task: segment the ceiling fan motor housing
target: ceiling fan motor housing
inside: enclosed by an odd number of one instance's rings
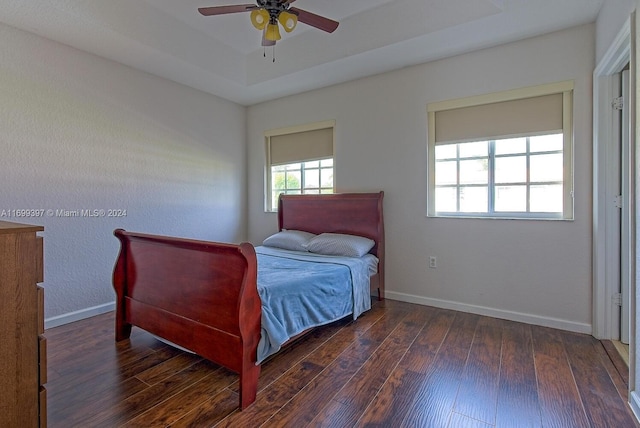
[[[265,9],[269,14],[271,23],[276,23],[279,16],[281,12],[288,10],[290,1],[268,0],[257,0],[258,7]]]

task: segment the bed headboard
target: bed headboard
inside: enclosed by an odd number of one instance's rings
[[[353,193],[310,195],[280,195],[278,206],[278,224],[279,230],[287,229],[308,231],[315,234],[324,233],[342,233],[362,236],[372,239],[376,243],[370,252],[379,258],[379,274],[380,288],[382,288],[384,275],[384,240],[383,201],[384,191],[375,193]],[[383,291],[381,289],[378,294],[382,295]]]

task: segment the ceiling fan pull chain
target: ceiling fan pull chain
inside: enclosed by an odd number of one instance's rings
[[[272,49],[272,62],[275,62],[275,46],[273,46]],[[263,47],[263,57],[266,58],[266,47]]]

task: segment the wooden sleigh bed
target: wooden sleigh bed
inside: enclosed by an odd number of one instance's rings
[[[257,259],[254,245],[245,242],[238,245],[134,233],[118,229],[113,233],[122,243],[113,274],[113,285],[116,292],[116,341],[128,339],[134,325],[238,373],[240,378],[240,408],[244,409],[255,401],[260,370],[256,355],[261,335],[261,303],[257,283]],[[326,233],[337,233],[363,236],[376,242],[370,252],[378,258],[377,272],[371,276],[371,293],[382,299],[384,295],[384,229],[382,209],[383,192],[375,193],[353,193],[322,195],[282,195],[279,200],[278,223],[279,230],[300,230],[315,234]]]

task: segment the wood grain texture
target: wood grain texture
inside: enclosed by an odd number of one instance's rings
[[[131,420],[126,422],[124,426],[145,428],[152,427],[165,427],[181,419],[183,415],[197,406],[207,401],[208,397],[215,395],[236,380],[233,373],[223,368],[214,371],[209,375],[187,387],[164,401],[161,406],[155,406]]]
[[[474,419],[467,416],[460,414],[456,412],[453,412],[450,419],[448,426],[450,428],[489,428],[494,426],[478,420]]]
[[[613,354],[609,351],[612,351],[606,347],[606,341],[601,341],[602,346],[595,346],[596,352],[599,356],[601,361],[613,382],[619,395],[622,397],[625,402],[628,402],[628,388],[629,390],[628,379],[629,374],[627,365],[620,366],[620,360],[621,358],[615,349]]]
[[[480,317],[476,315],[458,312],[452,325],[429,371],[425,374],[420,376],[420,387],[414,398],[412,406],[405,417],[400,426],[405,427],[428,426],[447,426],[462,379],[469,352]]]
[[[44,240],[42,236],[37,236],[36,239],[36,255],[35,253],[36,258],[35,262],[36,280],[37,283],[40,283],[44,281]]]
[[[382,343],[342,389],[336,394],[325,408],[311,421],[311,425],[338,426],[352,426],[360,417],[369,404],[376,396],[415,339],[433,314],[426,309],[411,312]]]
[[[44,231],[44,227],[41,226],[28,224],[0,221],[0,235],[5,234],[25,233],[38,232]]]
[[[638,427],[617,387],[622,381],[599,342],[588,336],[474,315],[387,300],[373,302],[373,308],[355,322],[344,320],[316,330],[264,363],[256,403],[239,412],[237,378],[232,372],[164,344],[142,330],[133,328],[132,340],[114,344],[113,314],[106,314],[46,331],[49,352],[49,426],[67,428],[73,426],[110,427],[116,426],[211,427],[309,426],[318,427],[390,427],[403,426],[501,428],[524,427]]]
[[[478,322],[473,340],[454,406],[454,412],[467,416],[472,419],[479,420],[494,425],[497,402],[498,387],[501,358],[502,338],[502,330],[503,322],[494,318],[483,317]]]
[[[389,311],[367,331],[359,336],[316,377],[312,380],[278,412],[269,419],[269,424],[280,426],[304,426],[310,423],[314,416],[334,397],[336,393],[350,381],[361,367],[366,363],[384,341],[402,322],[407,315],[405,311]]]
[[[502,362],[498,392],[498,397],[496,413],[496,426],[501,428],[518,427],[542,427],[539,404],[536,374],[530,325],[505,321],[502,338]]]
[[[397,368],[391,373],[388,379],[374,398],[358,422],[358,426],[391,426],[395,422],[402,420],[411,405],[420,385],[419,378],[415,373],[426,373],[451,325],[456,313],[452,311],[447,311],[428,308],[431,313],[431,317],[400,361]]]
[[[592,426],[605,427],[624,427],[633,425],[633,417],[627,410],[627,406],[611,398],[617,396],[617,391],[600,359],[599,355],[594,350],[594,346],[602,346],[593,337],[563,332],[562,338],[569,357],[569,361],[584,407],[587,416]]]
[[[590,426],[574,377],[562,339],[562,335],[560,331],[548,328],[533,326],[532,330],[534,347],[534,358],[538,383],[538,390],[541,409],[542,426],[573,427],[577,428]]]
[[[0,411],[0,427],[36,427],[40,425],[40,408],[46,413],[46,392],[41,387],[40,380],[47,381],[46,364],[39,366],[39,356],[46,357],[46,341],[40,341],[38,336],[43,307],[38,304],[38,291],[36,283],[41,279],[37,268],[42,264],[42,254],[38,252],[37,231],[42,231],[42,227],[4,222],[0,222]]]

